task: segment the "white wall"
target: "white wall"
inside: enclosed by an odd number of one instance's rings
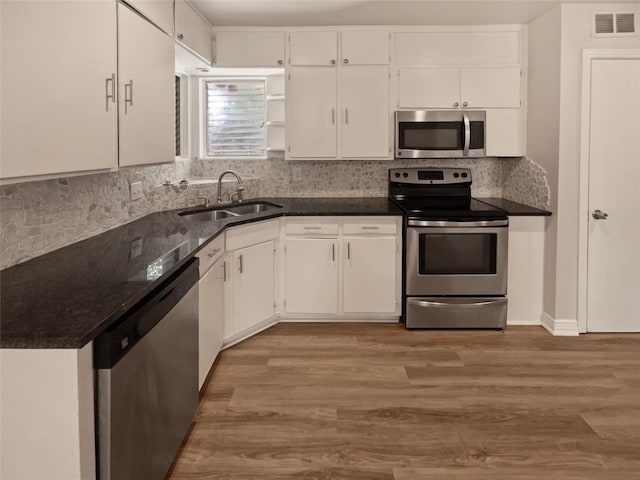
[[[579,146],[582,50],[588,48],[640,48],[640,37],[591,38],[591,12],[598,11],[610,12],[614,11],[635,12],[636,18],[640,17],[640,6],[637,2],[625,4],[568,4],[562,6],[561,73],[560,100],[560,128],[558,178],[559,183],[557,217],[558,226],[557,239],[556,292],[555,319],[577,319],[578,280],[579,164]]]
[[[561,8],[557,7],[528,24],[528,86],[527,125],[527,151],[529,156],[546,170],[547,178],[551,191],[550,208],[554,215],[547,220],[544,268],[544,312],[554,312],[556,297],[556,264],[558,216],[558,165],[560,120]]]
[[[640,37],[591,37],[591,12],[633,12],[640,18],[640,5],[636,3],[594,4],[567,4],[557,7],[529,23],[528,52],[529,56],[527,150],[530,157],[546,169],[551,190],[551,208],[553,215],[547,222],[545,253],[545,266],[544,311],[552,320],[574,324],[577,332],[578,272],[579,172],[579,142],[582,50],[588,48],[640,48]]]

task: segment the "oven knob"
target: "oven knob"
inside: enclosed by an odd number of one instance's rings
[[[466,178],[468,175],[467,173],[463,173],[461,174],[462,178]]]
[[[399,178],[401,176],[400,173],[396,172],[395,175],[396,178]]]
[[[404,178],[407,178],[408,177],[408,173],[406,172],[404,172],[403,175]]]
[[[459,173],[457,173],[457,172],[453,174],[454,178],[458,178],[460,176]]]

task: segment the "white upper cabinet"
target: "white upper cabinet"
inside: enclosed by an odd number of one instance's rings
[[[520,108],[520,100],[521,80],[519,67],[491,67],[445,68],[418,67],[414,68],[399,68],[398,73],[398,107],[403,108],[440,108],[444,109],[469,108]]]
[[[176,38],[180,43],[199,56],[208,63],[212,62],[213,53],[212,46],[213,33],[209,24],[186,0],[175,0],[175,22]]]
[[[476,68],[463,68],[460,72],[460,99],[462,107],[475,108],[520,108],[521,75],[519,67],[501,67],[497,68],[487,67],[478,67]]]
[[[389,31],[383,30],[346,30],[341,33],[341,63],[344,65],[387,65],[390,61],[390,35]]]
[[[340,76],[342,103],[341,108],[341,157],[346,158],[385,158],[389,155],[390,137],[389,88],[389,72],[387,67],[374,67],[355,67],[342,69]]]
[[[118,4],[119,29],[118,33],[119,71],[119,164],[125,166],[173,162],[175,158],[174,93],[174,40],[150,23],[122,4]]]
[[[460,32],[435,31],[433,32],[398,32],[394,34],[394,63],[398,65],[439,65],[443,66],[470,65],[515,65],[521,62],[520,31],[494,31]]]
[[[321,66],[336,65],[338,57],[338,33],[335,31],[298,31],[289,33],[289,61],[290,65],[310,66],[315,65]]]
[[[313,158],[335,158],[337,154],[337,73],[335,68],[327,67],[294,67],[289,70],[286,98],[287,106],[286,121],[288,148],[287,155],[292,157]]]
[[[526,127],[525,118],[526,114],[523,108],[515,109],[486,109],[486,155],[498,157],[519,157],[526,155]]]
[[[40,175],[54,175],[110,169],[117,167],[116,116],[116,7],[115,2],[38,2],[1,0],[0,5],[2,54],[1,59],[1,120],[2,126],[0,174],[3,179]]]
[[[218,66],[259,67],[277,67],[284,66],[285,52],[285,34],[281,31],[217,31],[215,35],[216,52],[214,63]]]
[[[150,21],[170,35],[173,35],[174,31],[174,0],[127,0],[127,3],[143,15]]]
[[[458,68],[422,68],[401,68],[398,72],[398,106],[402,108],[456,108],[460,106],[460,74]]]

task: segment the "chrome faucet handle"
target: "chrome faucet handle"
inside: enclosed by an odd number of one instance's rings
[[[238,203],[242,202],[242,193],[245,189],[243,185],[238,185],[235,192],[229,194],[229,200],[231,203],[235,203],[234,201],[234,197],[237,196],[237,198],[236,202]]]
[[[208,207],[209,201],[208,197],[204,196],[198,196],[196,200],[199,201],[202,199],[203,200],[202,205],[204,208]]]

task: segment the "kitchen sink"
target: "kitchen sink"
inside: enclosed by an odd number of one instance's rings
[[[179,213],[180,216],[188,216],[193,219],[199,221],[207,221],[239,217],[245,215],[261,213],[281,208],[283,206],[270,202],[251,202],[240,204],[208,207],[195,210],[185,211]]]
[[[228,207],[224,210],[240,215],[245,215],[250,214],[261,213],[281,208],[283,206],[267,202],[256,202],[254,203],[250,203],[235,205],[237,206]]]

